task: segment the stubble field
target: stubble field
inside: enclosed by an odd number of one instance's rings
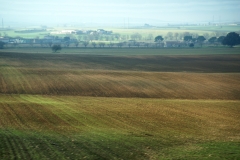
[[[146,159],[240,159],[239,151],[240,147],[240,95],[240,53],[238,48],[233,49],[205,49],[191,50],[187,49],[175,50],[156,49],[143,50],[123,49],[125,50],[107,49],[98,50],[89,49],[63,53],[57,53],[35,52],[27,53],[23,50],[15,51],[0,51],[0,142],[0,159]]]

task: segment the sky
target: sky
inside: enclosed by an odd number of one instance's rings
[[[111,26],[115,24],[124,25],[142,25],[146,23],[152,25],[182,23],[198,23],[213,22],[240,21],[240,0],[84,0],[86,1],[80,0],[0,0],[0,18],[4,20],[4,25],[23,24],[33,24],[40,25],[56,24],[54,25],[63,24],[103,24]]]

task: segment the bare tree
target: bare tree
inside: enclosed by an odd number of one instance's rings
[[[114,45],[115,44],[111,42],[107,45],[112,48]]]
[[[99,45],[99,46],[104,48],[105,44],[104,42],[100,42]]]
[[[29,40],[29,44],[32,48],[34,45],[34,40],[30,39],[32,40]]]
[[[178,40],[179,33],[175,32],[177,33],[174,33],[175,40]]]
[[[65,48],[66,47],[69,47],[70,45],[70,43],[68,41],[64,43]]]
[[[94,40],[94,35],[89,35],[88,38],[91,42]]]
[[[135,33],[131,35],[131,39],[134,40],[141,40],[142,39],[142,35],[138,33]]]
[[[149,41],[153,40],[153,34],[149,34],[147,37],[147,40],[151,40]]]
[[[114,35],[114,39],[115,37],[118,41],[119,39],[120,41],[121,35],[117,33],[117,34]]]
[[[84,41],[83,44],[85,47],[85,49],[88,45],[90,43],[88,41]]]
[[[79,44],[79,41],[75,41],[74,43],[77,48]]]
[[[167,35],[167,36],[171,41],[173,38],[173,33],[172,32],[168,32]]]
[[[50,42],[48,43],[49,47],[52,47],[52,44],[54,43]]]
[[[135,45],[136,46],[139,48],[140,47],[140,43],[138,42],[136,42]]]
[[[204,33],[203,36],[207,39],[211,38],[210,37],[209,33]]]
[[[124,43],[120,42],[118,43],[117,44],[118,48],[120,48],[124,45],[122,44]]]
[[[144,43],[144,46],[148,48],[150,44],[148,43]]]
[[[14,47],[15,47],[19,44],[17,42],[13,42],[12,45]]]
[[[92,42],[92,46],[95,48],[97,44],[95,43],[97,42]]]

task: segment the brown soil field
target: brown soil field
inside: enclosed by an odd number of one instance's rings
[[[239,49],[232,49],[226,48],[222,51],[227,54],[215,54],[216,49],[196,49],[192,50],[188,49],[176,50],[177,55],[151,55],[145,54],[148,50],[142,51],[142,55],[133,55],[132,51],[138,52],[139,50],[115,50],[119,53],[107,55],[101,53],[108,50],[98,50],[101,54],[92,54],[92,50],[88,50],[91,54],[55,53],[30,53],[0,52],[0,159],[131,159],[235,159],[239,159],[240,121],[240,60]],[[184,55],[185,51],[190,52],[195,51],[199,53],[204,50],[210,54],[190,54]],[[154,52],[172,52],[173,50],[159,50]],[[228,55],[227,51],[237,53]],[[125,52],[121,56],[119,51]]]
[[[55,54],[33,53],[27,53],[1,52],[0,57],[0,93],[5,94],[26,94],[59,95],[72,95],[102,97],[143,97],[150,98],[185,99],[240,99],[240,55],[236,54],[211,55],[134,55],[136,56],[128,55],[96,55],[74,54]]]
[[[89,53],[79,54],[72,54],[30,53],[0,52],[0,67],[8,67],[6,66],[21,68],[49,69],[74,70],[90,69],[97,70],[104,70],[127,71],[136,71],[159,72],[186,72],[209,73],[240,73],[240,54],[229,54],[227,49],[226,54],[217,54],[213,51],[209,50],[205,51],[204,49],[202,52],[210,53],[205,55],[198,54],[194,54],[194,52],[199,52],[202,50],[193,50],[191,55],[188,50],[170,50],[174,53],[179,53],[176,55],[165,55],[168,50],[158,51],[159,55],[151,55],[152,50],[144,50],[145,55],[138,55],[138,50],[130,50],[132,49],[118,53],[114,54],[117,50],[109,50],[112,51],[112,55],[94,55]],[[188,55],[177,55],[179,54],[183,54],[187,51]],[[238,53],[239,50],[235,50],[235,53]],[[160,55],[162,51],[164,55]],[[131,54],[135,53],[137,55],[132,55]],[[213,52],[215,54],[210,54]],[[229,48],[229,52],[231,51]]]
[[[35,94],[58,95],[75,95],[101,97],[137,97],[179,99],[240,99],[240,73],[191,73],[151,72],[135,72],[133,71],[129,72],[125,71],[85,70],[75,71],[69,70],[31,69],[23,68],[19,69],[6,67],[1,69],[0,78],[0,93],[5,94]]]

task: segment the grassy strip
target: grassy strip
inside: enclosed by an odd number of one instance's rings
[[[240,147],[240,142],[225,142],[221,141],[205,142],[190,142],[186,143],[173,139],[166,142],[166,141],[149,137],[136,137],[120,135],[106,134],[92,134],[69,137],[58,135],[47,135],[43,133],[27,132],[9,129],[0,129],[0,138],[1,142],[0,147],[1,151],[0,158],[4,160],[11,159],[190,159],[239,159],[240,157],[239,151]],[[8,141],[13,141],[11,147],[7,147]]]
[[[209,159],[213,158],[230,159],[239,158],[239,112],[239,101],[207,100],[176,100],[144,99],[134,98],[130,99],[122,98],[101,98],[66,96],[43,96],[21,95],[0,95],[0,112],[1,116],[0,125],[0,137],[1,159],[84,159],[162,159]]]

